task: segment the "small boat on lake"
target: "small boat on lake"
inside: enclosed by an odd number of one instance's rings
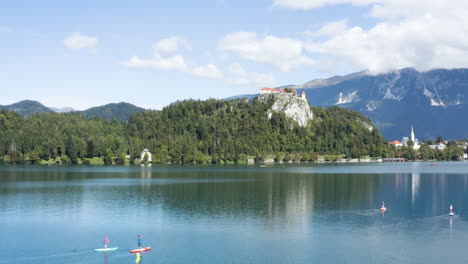
[[[450,217],[454,216],[453,206],[451,204],[449,210],[449,215]]]

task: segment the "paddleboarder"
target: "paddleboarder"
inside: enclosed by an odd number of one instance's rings
[[[142,235],[138,235],[137,241],[138,243],[138,248],[141,248],[143,240],[143,236]]]
[[[380,209],[382,212],[386,211],[385,203],[383,200],[381,203],[381,208]]]
[[[107,248],[109,242],[110,242],[107,235],[104,237],[104,248]]]

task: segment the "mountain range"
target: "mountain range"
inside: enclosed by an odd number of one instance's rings
[[[36,113],[49,113],[56,112],[60,113],[73,112],[79,112],[88,118],[97,117],[110,120],[115,119],[123,121],[128,121],[131,115],[136,113],[145,112],[146,109],[138,107],[134,105],[124,102],[107,104],[102,106],[94,107],[88,109],[83,111],[77,111],[71,107],[57,108],[49,107],[45,106],[39,102],[31,100],[24,100],[10,105],[0,106],[0,110],[2,109],[16,112],[23,116],[28,117]]]
[[[336,105],[359,112],[369,117],[387,140],[399,140],[405,136],[409,136],[412,125],[416,135],[420,140],[433,139],[440,136],[446,139],[453,139],[468,138],[468,69],[437,69],[421,72],[410,67],[379,74],[372,74],[362,71],[343,76],[334,76],[329,78],[312,80],[301,85],[291,85],[283,86],[297,89],[300,94],[303,90],[306,94],[310,105],[327,107]],[[116,119],[126,121],[135,113],[143,112],[147,110],[128,103],[119,103],[95,107],[80,112],[89,117],[95,116],[107,119]],[[0,107],[0,108],[17,112],[27,117],[34,113],[47,112],[63,112],[74,111],[74,109],[59,109],[47,107],[36,101],[26,100],[17,103]],[[253,98],[259,94],[233,96],[226,99],[243,98]]]
[[[311,105],[328,107],[336,105],[357,111],[369,117],[388,140],[400,140],[404,136],[409,136],[412,125],[416,135],[420,140],[433,139],[439,136],[448,139],[468,138],[468,69],[437,69],[421,72],[410,67],[381,74],[371,74],[367,72],[358,72],[343,76],[335,76],[325,79],[313,80],[301,85],[290,85],[286,87],[296,88],[300,94],[303,90],[307,95],[308,100]],[[256,95],[243,95],[239,97],[249,98]]]

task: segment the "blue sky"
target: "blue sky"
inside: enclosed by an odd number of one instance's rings
[[[25,99],[37,100],[48,106],[61,107],[69,106],[80,109],[112,102],[126,101],[147,108],[159,109],[172,102],[189,98],[220,98],[247,93],[253,93],[263,86],[275,86],[287,84],[300,84],[313,79],[368,69],[375,73],[402,67],[412,66],[423,70],[435,67],[464,67],[468,40],[461,37],[447,41],[448,29],[459,23],[467,16],[455,12],[466,11],[466,4],[452,0],[459,10],[447,10],[440,12],[440,0],[427,1],[339,0],[275,0],[241,1],[237,0],[171,1],[144,0],[126,1],[40,1],[4,0],[0,9],[0,84],[1,90],[0,104],[8,104]],[[423,33],[426,29],[432,31],[430,35]],[[417,12],[406,11],[417,8]]]

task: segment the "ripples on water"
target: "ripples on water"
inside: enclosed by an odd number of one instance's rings
[[[263,167],[218,166],[108,167],[64,167],[8,166],[0,167],[0,243],[1,263],[134,263],[137,259],[127,252],[136,246],[136,234],[145,234],[144,245],[153,246],[153,251],[142,255],[141,263],[440,263],[449,260],[456,263],[466,263],[468,259],[465,247],[468,243],[467,204],[468,164],[464,162],[442,162],[435,166],[425,163],[319,165],[274,165]],[[104,235],[109,235],[112,246],[119,246],[119,251],[107,253],[93,252],[93,248],[102,247],[101,242]],[[449,204],[454,204],[456,215],[452,220],[447,216]],[[381,200],[386,201],[389,210],[383,214],[378,210]]]

